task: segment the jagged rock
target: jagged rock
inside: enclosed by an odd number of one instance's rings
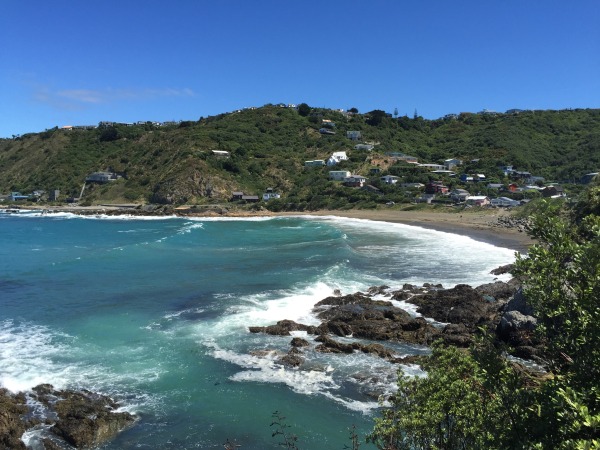
[[[528,303],[522,288],[519,288],[515,293],[508,303],[505,308],[505,312],[517,311],[525,315],[533,316],[534,312],[533,308]]]
[[[54,405],[59,418],[55,425],[52,429],[53,433],[63,438],[67,442],[77,448],[87,448],[97,446],[103,442],[112,438],[124,428],[132,424],[135,420],[131,414],[124,412],[117,413],[113,411],[119,406],[113,400],[108,397],[92,393],[88,391],[77,392],[65,391],[59,391],[58,395],[61,399]]]
[[[460,284],[451,289],[434,291],[418,297],[414,297],[409,301],[418,306],[418,312],[427,317],[431,317],[437,321],[446,323],[463,324],[469,328],[474,329],[480,326],[491,323],[495,317],[497,308],[492,304],[483,299],[481,294],[468,285]]]
[[[5,449],[27,449],[20,438],[29,426],[28,423],[21,418],[27,411],[24,399],[11,394],[6,389],[0,388],[0,448]]]
[[[298,367],[303,364],[304,360],[305,359],[297,354],[292,353],[288,353],[288,354],[278,359],[278,362],[285,365],[292,367]]]
[[[368,289],[367,292],[370,295],[386,295],[389,288],[389,286],[383,285],[379,286],[373,286]]]
[[[484,284],[477,287],[475,291],[483,296],[488,296],[493,297],[494,301],[499,302],[499,305],[501,305],[508,301],[515,293],[518,288],[516,285],[509,283],[499,281],[497,282]]]
[[[132,424],[135,419],[131,414],[123,412],[119,413],[114,412],[118,406],[111,398],[86,391],[57,391],[49,384],[35,386],[29,395],[47,407],[45,423],[54,425],[48,430],[57,437],[43,439],[42,443],[46,449],[53,449],[64,448],[66,444],[78,448],[90,448],[95,447],[110,439],[124,428]],[[15,449],[25,449],[24,443],[19,439],[26,430],[40,421],[26,420],[28,410],[24,394],[11,395],[5,389],[0,389],[0,448]]]
[[[405,311],[392,305],[389,301],[377,301],[361,294],[354,294],[338,298],[328,298],[317,304],[318,317],[324,321],[318,328],[321,334],[331,333],[340,336],[350,336],[374,340],[387,340],[423,344],[431,343],[440,333],[437,329],[421,318],[413,318]],[[319,306],[333,304],[333,307],[323,310]]]
[[[306,347],[310,345],[308,341],[304,339],[298,337],[294,337],[291,342],[291,346],[296,348],[299,347]]]
[[[444,327],[442,333],[442,337],[443,341],[446,345],[450,345],[464,348],[468,347],[473,341],[473,334],[471,330],[467,328],[464,324],[449,324]]]
[[[355,352],[353,351],[360,351],[364,353],[373,354],[382,358],[390,360],[395,357],[395,353],[382,345],[377,343],[365,344],[354,342],[350,344],[345,344],[332,339],[327,336],[321,335],[316,340],[322,343],[316,347],[315,350],[322,353],[339,353],[350,354]]]
[[[280,320],[275,325],[271,325],[266,327],[259,327],[253,326],[248,328],[251,333],[265,333],[270,335],[283,336],[288,336],[293,331],[304,331],[310,334],[315,334],[317,328],[313,326],[308,326],[303,324],[299,324],[293,321],[289,320]]]
[[[508,265],[504,265],[492,270],[490,273],[493,275],[501,275],[506,273],[510,273],[513,269],[514,268],[514,264],[506,264]]]

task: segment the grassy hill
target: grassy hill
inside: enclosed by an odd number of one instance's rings
[[[389,200],[403,201],[411,196],[397,187],[374,183],[385,195],[348,188],[328,180],[329,167],[304,168],[305,160],[326,159],[335,151],[346,151],[350,159],[334,168],[368,177],[372,168],[379,167],[382,175],[388,173],[398,175],[407,181],[425,181],[431,176],[427,171],[390,159],[387,152],[401,152],[418,158],[420,163],[440,163],[449,158],[458,158],[468,163],[457,171],[485,173],[489,181],[506,181],[499,167],[506,165],[544,177],[547,181],[572,182],[600,168],[600,110],[527,111],[516,114],[483,115],[463,113],[456,118],[435,120],[402,117],[395,119],[378,112],[348,116],[336,111],[313,108],[308,115],[301,115],[296,109],[269,106],[165,126],[157,126],[150,123],[130,126],[117,125],[85,130],[54,129],[0,141],[0,193],[59,189],[63,195],[78,196],[86,176],[93,172],[109,169],[123,175],[122,179],[106,184],[88,184],[83,200],[87,202],[137,202],[206,204],[228,202],[233,191],[259,195],[269,186],[282,193],[282,199],[270,201],[271,208],[284,209],[344,208],[358,204],[366,206]],[[354,150],[355,143],[345,137],[348,130],[362,131],[362,142],[377,143],[371,152]],[[320,134],[323,118],[335,122],[335,135]],[[228,151],[231,158],[220,158],[212,154],[213,150]]]

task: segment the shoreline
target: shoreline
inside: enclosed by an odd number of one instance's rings
[[[422,211],[382,210],[348,210],[346,211],[319,211],[304,213],[304,215],[317,216],[332,216],[404,224],[428,229],[471,237],[472,239],[497,246],[511,249],[523,254],[527,253],[530,245],[537,242],[524,232],[517,229],[504,227],[497,224],[498,217],[510,215],[502,211],[493,214],[473,212],[463,213],[457,213]]]
[[[253,217],[328,216],[402,224],[471,237],[472,239],[499,247],[508,248],[523,254],[527,253],[530,245],[534,244],[535,240],[521,230],[512,227],[502,226],[497,222],[500,217],[510,217],[510,213],[504,210],[472,210],[460,212],[429,211],[423,210],[412,211],[392,209],[362,210],[326,210],[294,212],[246,211],[212,211],[208,210],[196,212],[183,208],[172,208],[172,214],[183,217]],[[98,205],[96,206],[78,206],[40,207],[31,209],[49,210],[79,214],[99,214],[118,215],[139,214],[139,209],[131,205]],[[148,211],[147,216],[162,215]]]

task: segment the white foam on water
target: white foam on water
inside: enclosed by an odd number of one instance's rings
[[[0,323],[0,385],[12,392],[24,391],[42,383],[50,383],[57,387],[65,387],[77,372],[77,367],[71,366],[63,366],[54,360],[69,352],[69,345],[58,342],[58,335],[52,334],[48,328],[32,324],[17,325],[9,320]],[[65,336],[59,336],[64,340]]]
[[[283,355],[274,351],[260,356],[245,354],[240,354],[230,350],[223,349],[214,343],[208,346],[215,358],[227,361],[249,370],[240,371],[229,378],[233,381],[269,383],[277,383],[284,384],[289,387],[295,392],[307,395],[317,394],[332,389],[338,389],[339,385],[334,382],[331,372],[314,370],[304,371],[287,368],[280,364],[276,363],[276,358]]]

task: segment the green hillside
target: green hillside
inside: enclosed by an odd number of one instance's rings
[[[393,118],[380,111],[348,116],[336,111],[323,109],[295,109],[269,105],[264,107],[164,126],[149,123],[128,126],[118,124],[85,130],[54,129],[0,141],[0,193],[60,190],[63,196],[78,196],[85,179],[92,172],[110,170],[122,175],[119,180],[104,184],[88,184],[82,201],[90,203],[107,202],[144,202],[178,204],[222,203],[230,200],[233,190],[260,196],[268,186],[282,194],[282,199],[269,201],[270,209],[289,209],[340,208],[360,204],[364,207],[389,200],[405,201],[413,195],[395,186],[380,185],[378,173],[373,183],[386,195],[346,187],[327,179],[329,170],[343,170],[369,177],[373,168],[378,167],[381,175],[395,174],[405,181],[427,181],[431,174],[408,163],[393,161],[386,153],[399,152],[418,158],[420,163],[440,163],[449,158],[461,158],[466,164],[455,170],[459,173],[485,173],[487,181],[507,182],[500,167],[506,165],[561,183],[577,182],[585,173],[598,171],[600,167],[600,110],[527,111],[516,114],[485,115],[464,113],[455,118],[432,120],[405,117]],[[305,160],[326,159],[335,151],[346,151],[350,159],[334,167],[304,167]],[[320,134],[324,119],[333,121],[335,134]],[[353,149],[358,142],[376,143],[372,152]],[[348,130],[361,131],[362,140],[355,143],[345,136]],[[215,156],[212,150],[229,151],[230,158]],[[445,182],[458,184],[455,178]]]

